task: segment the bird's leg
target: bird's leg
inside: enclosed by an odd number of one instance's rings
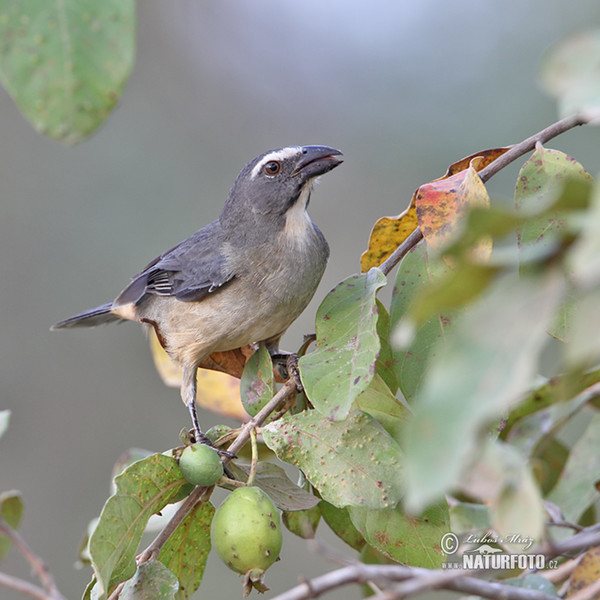
[[[183,374],[182,378],[181,391],[182,400],[187,407],[192,419],[195,441],[209,445],[213,445],[202,431],[200,427],[197,414],[196,403],[197,386],[196,379],[197,367],[191,367],[186,365],[183,369]]]
[[[201,430],[197,414],[196,400],[197,392],[197,381],[196,377],[197,371],[197,367],[192,367],[185,365],[183,371],[181,389],[181,396],[184,403],[187,407],[192,420],[195,441],[213,447],[215,446],[212,442]],[[236,458],[236,455],[227,451],[216,448],[215,450],[222,456],[230,458]]]
[[[299,376],[298,363],[299,357],[295,353],[291,353],[278,350],[274,352],[269,352],[274,366],[284,380],[291,378],[295,380],[298,391],[302,391],[303,387]]]

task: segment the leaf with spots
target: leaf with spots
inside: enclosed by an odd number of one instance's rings
[[[116,491],[107,501],[101,513],[99,521],[90,539],[89,548],[92,565],[104,598],[113,586],[133,576],[135,572],[135,554],[149,518],[167,505],[179,499],[181,489],[189,484],[182,475],[176,460],[171,457],[160,454],[155,454],[133,464],[115,479]]]
[[[428,508],[418,517],[406,515],[399,504],[395,509],[376,510],[368,510],[364,508],[350,507],[348,511],[353,524],[369,544],[391,559],[410,566],[433,568],[440,568],[445,558],[439,543],[443,535],[449,531],[450,523],[447,505],[445,501]]]
[[[317,343],[315,351],[302,357],[299,363],[301,379],[307,396],[316,409],[328,419],[339,420],[345,419],[355,398],[368,386],[375,373],[380,344],[377,328],[378,316],[376,298],[377,291],[386,284],[386,278],[379,269],[374,268],[365,274],[353,275],[339,284],[325,297],[318,310],[316,318]]]
[[[574,596],[582,597],[582,593],[586,593],[584,597],[589,597],[598,598],[597,592],[592,596],[588,593],[583,592],[587,587],[597,583],[600,579],[600,546],[596,546],[587,550],[578,561],[577,565],[569,578],[566,598],[576,597]]]
[[[524,216],[540,214],[539,216],[525,219],[517,229],[518,248],[522,251],[531,245],[546,246],[554,244],[560,236],[558,232],[565,227],[566,208],[540,212],[546,207],[550,207],[569,180],[582,180],[590,183],[593,179],[577,161],[560,151],[545,148],[539,142],[534,152],[519,171],[515,192],[515,206],[519,214]]]
[[[92,133],[105,119],[118,100],[132,68],[135,51],[135,3],[131,0],[104,0],[100,2],[83,2],[79,0],[64,0],[60,2],[4,0],[0,6],[0,79],[23,113],[37,130],[52,138],[71,143],[80,141]]]
[[[539,216],[524,219],[517,229],[517,239],[520,255],[526,258],[534,246],[538,252],[549,251],[562,241],[570,213],[577,207],[579,189],[565,189],[565,184],[570,181],[590,183],[593,179],[579,163],[560,151],[544,148],[539,142],[534,152],[519,171],[515,192],[515,207],[521,216],[539,214]],[[567,300],[560,308],[555,322],[550,329],[550,334],[562,341],[566,341],[572,315],[572,302]],[[572,205],[563,202],[554,203],[561,191],[572,199]],[[553,205],[557,206],[555,210],[542,210],[546,207],[553,209]]]
[[[177,591],[179,587],[177,577],[159,561],[152,560],[142,564],[138,568],[133,578],[126,583],[119,596],[120,600],[175,600],[177,597]]]
[[[265,344],[261,343],[257,351],[252,354],[248,359],[241,377],[240,386],[240,392],[244,408],[249,415],[254,416],[273,398],[275,391],[275,386],[272,360]]]
[[[333,421],[325,419],[315,410],[293,415],[289,415],[265,426],[263,430],[264,441],[282,460],[299,467],[324,499],[336,507],[355,506],[378,509],[395,506],[403,494],[402,453],[399,445],[371,416],[354,409],[344,421]]]
[[[419,225],[426,241],[431,248],[438,249],[449,244],[451,240],[456,239],[462,215],[467,207],[489,207],[489,197],[486,189],[477,172],[480,159],[475,157],[466,169],[443,179],[437,180],[421,186],[417,192],[415,202]],[[488,257],[491,251],[491,241],[487,239],[479,242],[473,251],[482,258]]]
[[[202,580],[206,563],[211,547],[210,528],[215,509],[209,502],[197,503],[171,535],[161,550],[159,559],[177,578],[179,582],[179,589],[175,595],[175,600],[187,600],[198,588]]]

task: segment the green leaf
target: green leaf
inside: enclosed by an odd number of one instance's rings
[[[19,527],[24,509],[24,505],[20,491],[13,490],[0,493],[0,517],[9,527],[15,530]],[[0,531],[0,560],[3,560],[8,554],[10,550],[12,542],[10,538]]]
[[[515,190],[515,206],[519,214],[526,218],[517,228],[517,239],[520,250],[530,244],[545,245],[555,243],[559,230],[565,226],[565,214],[564,209],[545,210],[552,207],[553,202],[559,195],[568,181],[594,181],[578,161],[559,151],[545,148],[539,143],[533,154],[520,169]]]
[[[470,496],[479,499],[488,506],[492,528],[507,540],[516,533],[522,538],[528,538],[541,544],[545,523],[545,511],[539,488],[536,484],[528,464],[517,450],[502,442],[489,440],[478,448],[476,460],[464,475],[459,486],[461,490]],[[523,550],[522,544],[514,543],[513,547],[514,551]]]
[[[149,518],[168,504],[176,500],[182,487],[188,485],[183,476],[175,459],[161,454],[156,454],[134,463],[115,479],[117,490],[107,501],[101,513],[99,522],[90,539],[89,549],[93,567],[104,597],[112,586],[133,576],[135,569],[135,554]]]
[[[567,521],[577,523],[580,517],[590,505],[600,499],[600,493],[596,487],[600,479],[600,414],[595,414],[591,419],[585,431],[573,446],[568,460],[557,484],[548,496],[548,500],[558,505],[561,509]]]
[[[175,595],[175,600],[187,600],[198,588],[202,580],[207,559],[211,548],[210,531],[211,524],[215,509],[208,501],[197,504],[186,516],[166,542],[160,552],[159,559],[176,577],[179,583],[179,590]]]
[[[579,206],[578,200],[582,192],[587,195],[592,178],[578,162],[560,151],[545,148],[538,143],[535,151],[519,171],[515,193],[515,205],[519,213],[525,217],[517,229],[518,248],[522,257],[526,257],[534,246],[539,251],[548,251],[553,247],[558,245],[565,234],[570,213]],[[573,311],[571,299],[567,297],[559,310],[555,321],[550,328],[550,334],[562,341],[566,341]],[[562,195],[562,202],[553,202]],[[584,182],[585,186],[578,186],[576,182]],[[565,186],[570,181],[571,185]]]
[[[254,416],[273,398],[275,391],[275,385],[273,371],[273,365],[271,357],[264,343],[261,343],[257,351],[252,354],[248,359],[243,370],[240,383],[240,393],[243,405],[250,416]]]
[[[579,239],[574,243],[567,256],[567,265],[576,283],[582,287],[589,288],[597,285],[600,274],[600,186],[597,182],[591,192],[589,206],[582,224],[582,230]]]
[[[314,539],[321,516],[320,508],[316,505],[309,509],[298,511],[284,511],[282,514],[282,520],[286,528],[295,535],[304,539]]]
[[[317,505],[320,500],[292,482],[281,467],[271,462],[258,462],[255,476],[254,485],[263,490],[282,511],[290,511],[307,510]],[[231,463],[227,465],[239,481],[247,481],[250,467],[239,463]]]
[[[586,389],[569,401],[552,404],[520,419],[512,427],[506,438],[512,445],[520,449],[524,455],[531,456],[535,448],[542,439],[551,437],[569,420],[576,414],[589,402],[598,396],[598,391],[595,386],[591,389]],[[553,389],[550,384],[546,384],[542,389],[546,390]]]
[[[380,342],[380,351],[376,363],[376,373],[385,383],[393,395],[398,391],[398,383],[395,372],[395,360],[390,343],[390,317],[383,303],[377,300],[377,309],[378,313],[377,326],[377,332]]]
[[[0,438],[5,433],[9,425],[11,412],[10,410],[1,410],[0,413]]]
[[[66,0],[56,3],[39,0],[3,0],[0,4],[0,80],[35,129],[53,138],[72,143],[80,141],[92,133],[104,120],[119,98],[132,67],[135,49],[135,4],[133,0],[104,0],[100,2],[83,2],[79,0]]]
[[[122,600],[175,600],[179,585],[177,578],[174,574],[159,561],[153,560],[142,564],[138,567],[134,576],[131,580],[127,581],[119,597]]]
[[[543,281],[536,278],[515,279],[510,276],[498,280],[486,296],[464,313],[431,363],[427,378],[413,407],[414,415],[406,424],[403,446],[407,449],[406,457],[408,504],[411,510],[420,510],[459,483],[463,468],[477,456],[476,443],[485,432],[490,421],[510,409],[532,385],[537,367],[539,355],[546,339],[545,330],[562,296],[563,288],[562,279],[552,276]]]
[[[381,377],[376,374],[368,387],[357,397],[355,402],[357,407],[377,420],[394,439],[398,440],[400,435],[402,425],[408,418],[410,413],[410,409],[405,402],[398,400],[392,393]]]
[[[408,347],[394,347],[393,351],[396,374],[402,392],[407,401],[411,402],[422,384],[429,358],[434,355],[436,344],[445,337],[446,333],[452,322],[452,311],[444,311],[443,313],[435,315],[418,327]],[[390,316],[392,332],[409,309],[414,299],[425,284],[438,279],[451,269],[437,258],[428,258],[426,244],[420,244],[406,256],[399,267],[392,296]]]
[[[449,531],[448,505],[444,502],[427,508],[419,518],[406,515],[400,505],[394,509],[376,510],[370,510],[363,508],[352,507],[348,509],[352,522],[368,543],[386,556],[398,562],[411,566],[433,568],[440,568],[444,558],[440,544],[442,536]]]
[[[329,503],[324,500],[320,500],[319,507],[324,520],[334,533],[342,540],[357,551],[361,551],[366,544],[365,540],[353,524],[347,508],[338,508]]]
[[[491,523],[489,507],[484,505],[464,502],[458,502],[449,508],[449,515],[451,526],[451,531],[458,535],[465,533],[476,531],[485,531],[491,528]]]
[[[558,99],[559,113],[564,117],[578,114],[596,122],[600,116],[600,82],[597,74],[600,69],[600,30],[596,29],[570,35],[562,40],[550,50],[544,58],[540,74],[542,87],[551,95]]]
[[[317,311],[316,324],[317,342],[315,351],[302,357],[299,363],[301,379],[308,397],[316,409],[328,419],[343,420],[348,414],[355,397],[368,386],[375,372],[380,345],[377,329],[378,318],[376,296],[377,290],[386,284],[386,278],[378,268],[372,268],[368,273],[351,276],[336,286],[325,298]]]
[[[298,466],[325,500],[338,507],[353,505],[371,508],[395,507],[403,492],[403,483],[400,447],[377,422],[366,414],[354,409],[344,421],[329,421],[316,411],[309,411],[299,414],[285,417],[263,427],[264,442],[284,461]]]
[[[586,373],[567,374],[559,377],[554,377],[541,385],[537,385],[527,392],[519,403],[510,413],[502,434],[503,438],[508,439],[513,427],[522,419],[534,413],[545,409],[556,403],[567,401],[572,397],[582,392],[587,388],[600,381],[600,368]]]

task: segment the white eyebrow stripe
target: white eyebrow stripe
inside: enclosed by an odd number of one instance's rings
[[[293,147],[288,147],[284,148],[274,151],[270,152],[263,157],[255,166],[251,172],[251,178],[254,179],[259,173],[265,164],[271,161],[276,160],[280,161],[291,157],[299,153],[301,146],[295,146]]]

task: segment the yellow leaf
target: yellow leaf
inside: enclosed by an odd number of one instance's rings
[[[569,585],[566,597],[569,598],[575,596],[578,592],[600,580],[600,546],[589,548],[579,562],[569,579]],[[589,598],[597,599],[600,598],[600,592]]]

